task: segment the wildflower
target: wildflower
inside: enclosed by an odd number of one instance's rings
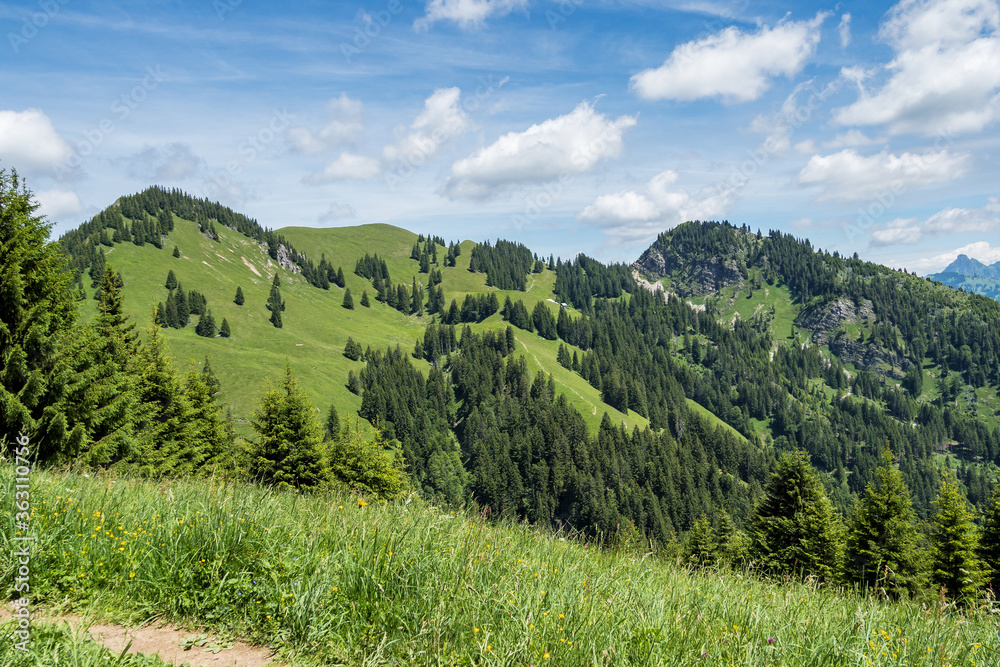
[[[768,643],[771,644],[772,644],[775,642],[775,638],[771,637],[768,638]]]

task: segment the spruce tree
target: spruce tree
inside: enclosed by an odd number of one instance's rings
[[[810,465],[807,452],[783,453],[765,493],[765,497],[758,505],[748,525],[751,558],[773,573],[815,576],[824,581],[833,581],[839,572],[842,549],[842,524],[825,493],[817,473]]]
[[[165,284],[166,289],[171,290],[177,288],[178,284],[174,271],[170,269],[167,276]]]
[[[1000,597],[1000,483],[994,489],[983,511],[983,524],[980,538],[979,551],[980,558],[988,568],[990,577],[989,584],[992,589],[994,598]]]
[[[350,288],[347,288],[344,295],[343,299],[342,306],[347,309],[354,309],[353,299],[352,297]]]
[[[931,520],[931,532],[930,536],[932,567],[932,580],[936,586],[944,587],[948,596],[959,601],[970,602],[978,596],[980,586],[986,581],[984,566],[978,555],[979,535],[966,499],[959,489],[957,480],[949,473],[943,478],[935,502],[937,511]]]
[[[688,543],[685,552],[686,559],[693,565],[699,565],[705,567],[711,567],[715,565],[718,559],[719,551],[719,546],[715,532],[708,518],[701,515],[694,523],[688,537]]]
[[[216,327],[214,319],[210,311],[206,311],[203,315],[200,316],[196,329],[197,335],[204,337],[215,337],[216,333]]]
[[[220,328],[219,333],[221,337],[227,338],[231,336],[231,332],[230,327],[226,318],[223,318]]]
[[[181,257],[181,253],[177,245],[175,245],[172,254],[174,258],[179,258]]]
[[[271,313],[270,322],[277,328],[282,328],[282,317],[281,313],[285,310],[285,305],[280,293],[279,284],[279,278],[276,272],[266,305],[266,307]]]
[[[367,437],[357,422],[354,428],[347,428],[344,437],[337,438],[329,446],[331,472],[333,477],[350,488],[383,500],[391,500],[401,497],[409,486],[409,482],[400,462],[402,457],[393,457],[386,450],[388,444],[382,436],[381,431],[375,429],[374,437]]]
[[[168,296],[165,306],[165,315],[164,320],[167,326],[174,328],[180,328],[179,316],[177,310],[175,293],[171,291]]]
[[[912,505],[911,497],[902,475],[894,466],[891,452],[887,449],[883,455],[883,465],[876,470],[874,482],[869,483],[864,495],[856,504],[849,529],[846,550],[845,575],[872,590],[881,589],[896,596],[905,591],[912,595],[918,590],[921,564],[917,544],[916,515]]]
[[[339,415],[335,405],[331,405],[329,409],[325,423],[325,432],[327,440],[336,440],[340,435],[341,429]]]
[[[190,308],[188,300],[182,286],[178,284],[175,297],[176,303],[177,319],[178,327],[182,328],[186,327],[189,321],[190,313]]]
[[[57,243],[49,242],[50,224],[35,213],[38,206],[17,173],[0,169],[0,342],[0,434],[0,442],[9,446],[20,433],[28,436],[40,460],[73,455],[84,445],[87,433],[83,417],[65,398],[72,366],[79,363],[77,341],[73,328],[76,317],[76,305],[70,283],[72,274],[64,269],[66,260]]]
[[[165,308],[163,302],[158,302],[156,307],[156,311],[155,315],[154,322],[158,327],[167,327],[166,318],[166,313]]]
[[[370,307],[370,301],[367,292],[367,290],[363,290],[363,293],[360,302],[361,306],[368,308]]]
[[[286,364],[285,376],[280,389],[269,389],[262,396],[258,407],[253,413],[251,424],[258,437],[253,446],[253,458],[250,468],[251,475],[262,482],[280,488],[317,489],[325,484],[331,476],[322,445],[322,429],[316,417],[315,410],[295,380],[290,365]]]
[[[92,280],[91,283],[91,287],[94,288],[98,287],[104,275],[106,264],[106,258],[103,249],[99,249],[95,256],[90,268],[89,273]]]
[[[244,295],[240,285],[238,286],[235,294],[234,303],[239,306],[244,305],[245,301]]]

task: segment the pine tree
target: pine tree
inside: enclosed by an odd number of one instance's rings
[[[251,475],[262,482],[279,488],[318,489],[330,479],[330,469],[322,448],[322,429],[315,415],[315,410],[301,390],[293,375],[290,365],[286,364],[285,378],[280,389],[270,389],[263,394],[258,407],[253,413],[251,424],[259,439],[253,445],[253,459],[250,469]]]
[[[35,215],[38,205],[17,174],[0,169],[0,354],[0,434],[6,445],[12,445],[19,433],[28,436],[40,461],[71,457],[85,445],[86,429],[82,413],[75,417],[73,406],[66,399],[66,390],[78,357],[79,346],[86,345],[74,333],[76,305],[70,283],[72,274],[64,270],[66,260],[57,243],[49,242],[50,225],[41,216]]]
[[[210,311],[206,311],[203,315],[200,316],[196,329],[197,335],[205,337],[215,337],[216,333],[217,333],[214,319]]]
[[[342,269],[342,267],[338,267],[336,278],[334,282],[339,288],[344,288],[346,284],[344,275]]]
[[[177,320],[179,328],[183,328],[186,327],[189,321],[190,313],[190,308],[188,300],[182,286],[178,284],[175,298],[176,302]]]
[[[277,328],[282,328],[282,317],[281,313],[285,310],[285,305],[280,293],[279,285],[280,281],[276,272],[266,305],[266,307],[271,313],[270,322]]]
[[[358,422],[353,428],[348,428],[342,437],[333,441],[329,447],[331,472],[333,477],[350,488],[383,500],[391,500],[401,497],[409,486],[408,479],[401,465],[401,457],[393,457],[386,450],[388,444],[383,438],[380,430],[375,429],[374,437],[366,437]]]
[[[180,328],[179,316],[177,310],[175,293],[171,291],[168,296],[165,306],[165,317],[164,319],[166,326],[174,328]]]
[[[930,538],[932,565],[932,579],[935,585],[943,587],[951,598],[969,603],[976,598],[980,587],[986,579],[984,566],[978,555],[979,535],[966,499],[962,494],[953,475],[949,474],[943,478],[936,498],[937,513],[932,517]]]
[[[235,294],[234,303],[239,306],[244,305],[245,301],[244,295],[240,285],[238,286]]]
[[[868,485],[864,496],[856,503],[848,535],[846,550],[845,575],[872,590],[881,589],[897,596],[904,591],[914,594],[919,587],[920,557],[917,546],[916,516],[908,489],[901,473],[894,467],[892,453],[887,449],[883,455],[883,465],[875,471],[875,480]]]
[[[156,307],[156,311],[155,315],[154,320],[155,325],[159,327],[167,327],[166,316],[166,311],[163,302],[158,302]]]
[[[777,573],[792,573],[804,576],[813,575],[824,581],[833,581],[838,573],[841,559],[842,525],[823,489],[817,473],[809,463],[808,453],[799,452],[782,454],[765,493],[748,525],[751,558],[757,561],[767,570]]]
[[[220,337],[227,338],[231,336],[230,327],[226,318],[223,318],[220,328],[219,333]]]
[[[139,453],[135,462],[142,474],[155,477],[191,473],[190,469],[182,470],[182,460],[190,443],[190,406],[183,394],[181,383],[165,351],[165,342],[157,327],[148,331],[147,343],[141,353],[142,371],[139,378],[139,398],[149,409],[145,420],[138,429],[152,446],[146,447]]]
[[[347,288],[344,295],[342,305],[344,308],[353,310],[354,306],[350,288]]]
[[[106,264],[106,258],[103,249],[100,249],[96,254],[90,268],[89,273],[92,280],[91,285],[92,289],[98,287],[104,275]]]
[[[363,293],[360,302],[361,306],[368,308],[370,307],[370,301],[367,292],[367,290],[363,290]]]
[[[1000,485],[996,485],[983,511],[983,524],[980,538],[979,551],[980,558],[988,568],[990,576],[989,583],[992,589],[994,598],[1000,597]]]
[[[170,269],[167,276],[165,284],[166,289],[171,290],[177,288],[178,284],[174,271]]]
[[[711,567],[716,564],[719,554],[719,546],[715,532],[708,517],[702,516],[695,520],[689,535],[685,556],[694,565],[699,565],[705,567]]]
[[[178,246],[175,245],[172,254],[174,258],[179,258],[181,257],[181,253],[179,250]]]
[[[335,440],[340,437],[341,430],[339,414],[335,406],[331,404],[327,416],[325,423],[325,434],[327,440]]]

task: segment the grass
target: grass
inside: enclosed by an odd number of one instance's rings
[[[316,408],[323,414],[332,403],[343,416],[360,409],[360,399],[346,389],[348,370],[361,370],[364,362],[352,362],[342,355],[348,336],[376,350],[397,344],[410,351],[432,318],[405,315],[376,301],[371,282],[353,274],[356,259],[374,251],[386,260],[393,282],[427,282],[410,253],[417,234],[385,224],[326,229],[291,227],[278,230],[297,248],[306,250],[317,263],[322,253],[333,265],[342,267],[355,304],[354,311],[342,308],[344,290],[332,285],[328,292],[311,287],[302,276],[279,268],[253,241],[219,225],[219,242],[208,238],[191,222],[175,218],[175,228],[160,250],[149,245],[117,244],[107,254],[108,263],[124,275],[126,312],[141,329],[150,326],[156,302],[166,301],[165,279],[171,269],[185,289],[203,292],[218,325],[226,317],[233,333],[229,339],[199,337],[195,333],[196,316],[185,329],[163,329],[168,351],[179,370],[200,370],[206,355],[222,385],[221,401],[231,408],[240,435],[250,435],[248,421],[268,378],[280,378],[287,359]],[[600,394],[579,376],[554,362],[558,344],[518,329],[521,351],[533,372],[540,367],[555,376],[557,390],[562,391],[595,431],[605,410],[631,427],[648,423],[634,412],[624,416],[600,401]],[[523,300],[530,311],[541,300],[556,314],[553,290],[556,274],[547,270],[530,276],[527,292],[501,291],[485,286],[486,274],[468,272],[473,242],[463,241],[456,267],[441,267],[447,307],[453,298],[461,302],[466,294],[495,291],[501,304],[507,296]],[[272,327],[265,305],[275,271],[280,274],[282,295],[286,303],[282,330]],[[86,319],[96,314],[96,302],[88,297],[80,310]],[[478,330],[502,326],[499,314],[472,328]],[[246,302],[241,308],[232,302],[238,285],[242,288]],[[372,308],[360,307],[361,293],[367,288]],[[438,256],[442,266],[448,249],[438,246]],[[413,359],[411,363],[426,372],[428,363]],[[176,243],[183,256],[174,259],[171,252]]]
[[[162,482],[37,472],[32,475],[32,533],[38,540],[31,559],[32,605],[87,606],[125,624],[156,617],[269,644],[295,665],[431,665],[949,665],[998,664],[998,626],[988,611],[878,601],[842,591],[795,583],[764,582],[746,574],[693,573],[640,552],[611,552],[520,524],[488,522],[478,515],[432,507],[418,501],[363,505],[357,498],[335,495],[311,497],[210,480]],[[3,537],[3,572],[10,593],[13,520],[9,513]],[[3,466],[0,484],[12,488],[13,470]]]

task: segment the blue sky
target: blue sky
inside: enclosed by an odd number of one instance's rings
[[[688,219],[721,219],[810,238],[815,246],[925,273],[940,270],[961,252],[990,263],[1000,260],[1000,169],[992,157],[1000,148],[1000,8],[995,0],[904,0],[898,4],[688,0],[378,0],[334,3],[231,0],[116,2],[37,0],[0,5],[0,166],[24,174],[59,234],[85,220],[121,196],[157,183],[217,199],[273,228],[291,225],[337,226],[384,222],[453,239],[515,238],[539,253],[567,257],[581,251],[606,261],[633,261],[661,231]]]

